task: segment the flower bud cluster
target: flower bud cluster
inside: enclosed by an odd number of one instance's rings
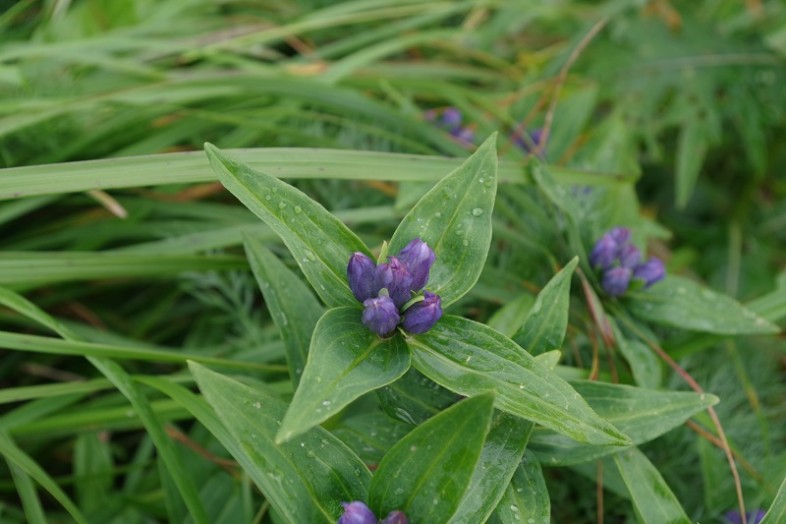
[[[428,121],[433,122],[439,127],[449,132],[455,138],[464,145],[470,145],[474,143],[475,135],[474,131],[468,127],[462,126],[462,115],[460,110],[454,107],[448,107],[439,111],[434,109],[425,112],[424,116]]]
[[[378,520],[372,511],[362,502],[358,501],[348,503],[341,503],[345,511],[336,524],[377,524]],[[380,524],[408,524],[408,520],[404,513],[400,511],[392,511],[386,518],[382,520]]]
[[[540,146],[543,135],[543,130],[540,128],[535,128],[528,132],[531,142],[525,140],[523,136],[518,132],[513,133],[511,136],[512,141],[515,146],[527,153],[531,153]]]
[[[662,261],[656,257],[652,257],[642,262],[641,252],[630,241],[631,232],[628,228],[616,227],[603,235],[595,244],[589,258],[590,263],[594,268],[602,271],[601,284],[605,292],[611,296],[622,296],[628,289],[632,280],[637,280],[643,283],[645,289],[665,277],[665,268]]]
[[[383,337],[388,336],[400,325],[409,333],[414,334],[424,333],[430,329],[442,315],[440,296],[425,290],[421,301],[410,303],[414,295],[424,288],[428,281],[430,269],[435,260],[435,254],[428,245],[419,238],[415,238],[395,256],[388,257],[388,262],[378,265],[365,254],[356,251],[350,258],[347,270],[349,286],[355,297],[363,304],[362,323],[372,331]]]

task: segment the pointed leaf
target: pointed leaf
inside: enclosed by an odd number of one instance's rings
[[[385,453],[403,437],[412,430],[413,426],[406,424],[377,411],[373,411],[353,416],[339,421],[331,431],[352,449],[366,464],[377,464],[383,457]]]
[[[189,365],[203,394],[237,444],[228,450],[240,462],[270,503],[290,523],[334,523],[341,514],[340,501],[365,500],[370,473],[357,456],[339,440],[321,428],[314,428],[295,442],[279,445],[275,444],[274,437],[285,412],[286,403],[262,391],[247,386],[193,362]]]
[[[409,338],[407,342],[413,350],[413,366],[442,386],[464,395],[473,395],[490,390],[495,391],[497,408],[548,427],[580,441],[596,444],[625,445],[629,443],[627,437],[597,415],[570,385],[509,339],[482,324],[454,316],[445,316],[427,333]]]
[[[786,522],[786,479],[785,477],[780,486],[773,502],[760,524],[776,524]]]
[[[280,332],[285,346],[290,375],[295,386],[297,385],[305,367],[312,334],[319,318],[323,315],[323,310],[307,286],[256,238],[246,234],[244,244],[250,266],[262,292],[269,312]]]
[[[481,452],[484,440],[488,432],[493,410],[493,395],[487,393],[460,402],[423,423],[396,444],[383,458],[373,476],[369,490],[370,507],[379,515],[385,515],[394,510],[403,510],[411,522],[446,522],[454,512],[467,488]]]
[[[637,447],[616,453],[613,457],[620,474],[629,491],[633,505],[639,521],[645,524],[678,524],[691,522],[681,505],[657,469]]]
[[[412,425],[417,425],[425,421],[459,400],[461,396],[444,388],[419,372],[411,367],[401,378],[377,391],[382,408],[389,416]]]
[[[628,306],[631,312],[644,320],[685,329],[725,335],[760,334],[773,334],[781,331],[778,327],[750,310],[729,296],[713,291],[688,279],[677,276],[670,276],[648,289],[628,294]]]
[[[396,253],[414,238],[420,237],[434,250],[436,257],[426,288],[441,297],[443,307],[447,307],[468,292],[478,280],[487,256],[492,234],[491,220],[497,185],[496,135],[492,135],[457,169],[438,182],[415,206],[404,218],[392,238],[390,244],[390,253]]]
[[[718,399],[715,395],[686,392],[650,390],[626,385],[602,383],[593,381],[576,381],[571,383],[574,387],[598,414],[614,425],[618,429],[630,437],[634,444],[640,444],[652,440],[678,426],[693,415],[717,403]],[[532,436],[530,448],[536,452],[542,464],[549,466],[560,466],[576,464],[596,459],[619,450],[613,446],[587,446],[547,430],[538,430]]]
[[[568,322],[571,277],[578,263],[578,257],[575,258],[559,271],[541,291],[524,324],[518,332],[512,337],[515,342],[534,355],[561,348]]]
[[[479,459],[472,476],[469,487],[457,510],[449,522],[453,524],[463,523],[470,524],[485,522],[505,493],[511,479],[521,460],[534,425],[530,422],[506,413],[497,411],[494,416]]]
[[[706,131],[702,125],[696,118],[692,118],[681,127],[677,149],[676,182],[676,203],[678,208],[684,208],[688,202],[692,193],[707,152],[709,144]]]
[[[630,339],[624,335],[613,318],[607,318],[610,326],[614,334],[614,338],[616,342],[616,346],[629,365],[635,381],[637,385],[645,388],[654,389],[660,387],[662,379],[662,373],[661,362],[655,353],[641,341],[636,339]]]
[[[328,306],[358,305],[348,286],[346,270],[351,253],[358,251],[368,254],[368,249],[358,237],[322,206],[300,191],[273,176],[254,170],[230,157],[210,144],[206,144],[205,149],[212,167],[222,184],[255,214],[265,222],[283,240],[316,292]]]
[[[289,407],[276,437],[278,442],[287,441],[334,415],[358,397],[392,382],[403,375],[410,367],[410,352],[399,335],[383,340],[360,322],[361,311],[354,308],[337,308],[327,312],[318,322],[313,334],[307,362],[300,384]]]
[[[550,499],[540,463],[532,453],[527,451],[522,462],[515,471],[514,475],[507,489],[496,510],[495,515],[499,521],[506,523],[548,524],[551,522],[550,513],[551,506]]]

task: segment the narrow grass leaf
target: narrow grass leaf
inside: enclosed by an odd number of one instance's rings
[[[534,425],[530,422],[504,412],[497,411],[493,416],[490,429],[483,446],[479,460],[475,468],[468,488],[457,510],[450,520],[449,524],[473,524],[486,521],[504,495],[521,460]]]
[[[409,369],[411,363],[409,349],[399,335],[383,340],[360,322],[360,310],[353,308],[337,308],[329,311],[320,319],[314,331],[303,376],[276,436],[277,443],[287,441],[334,415],[360,396],[395,381]]]
[[[560,349],[566,332],[568,320],[571,278],[578,263],[578,257],[574,257],[563,269],[558,272],[540,292],[524,324],[512,338],[518,344],[532,354],[537,355],[553,349]]]
[[[623,480],[629,491],[634,508],[639,521],[645,524],[687,524],[691,522],[681,505],[657,469],[642,452],[635,448],[631,448],[614,454],[613,459]]]
[[[778,524],[786,521],[786,477],[784,479],[779,487],[778,491],[772,504],[766,513],[760,524]]]
[[[203,394],[229,432],[235,443],[229,450],[242,465],[274,508],[283,518],[292,523],[335,523],[341,513],[340,501],[365,500],[370,472],[355,454],[336,438],[322,428],[316,428],[304,435],[297,441],[279,445],[273,441],[286,408],[284,402],[192,362],[190,367]]]
[[[626,385],[603,383],[595,381],[576,381],[571,383],[574,387],[597,413],[630,438],[635,445],[650,441],[680,425],[693,415],[717,403],[719,399],[715,395],[689,392],[650,390]],[[542,464],[549,466],[562,466],[582,463],[605,456],[618,450],[615,446],[587,446],[550,431],[537,429],[531,439],[530,448],[537,453]]]
[[[396,253],[418,236],[434,250],[436,258],[431,270],[427,289],[441,296],[443,307],[447,307],[468,292],[478,280],[487,256],[492,236],[492,216],[497,186],[496,135],[492,135],[457,169],[438,182],[415,206],[404,218],[391,239],[389,252]]]
[[[460,402],[419,426],[398,442],[383,458],[373,476],[369,490],[369,505],[379,515],[385,515],[394,510],[402,510],[412,522],[447,522],[458,507],[464,494],[469,486],[472,475],[481,453],[484,441],[489,429],[493,408],[493,394],[487,393]]]
[[[323,309],[307,286],[255,237],[245,235],[244,244],[249,263],[264,297],[266,306],[281,335],[285,346],[290,375],[294,385],[297,386],[306,364],[311,337],[317,323],[323,313]]]
[[[766,334],[780,333],[780,328],[728,296],[714,291],[687,278],[676,276],[670,276],[651,288],[633,293],[629,293],[627,303],[630,311],[638,317],[656,323],[691,330],[725,335]]]
[[[146,253],[44,252],[2,252],[0,256],[0,285],[16,288],[39,286],[58,282],[137,277],[159,277],[176,275],[188,271],[226,270],[247,268],[245,260],[240,257],[221,255],[161,255],[153,257]]]
[[[482,324],[454,316],[446,316],[427,333],[406,339],[413,351],[413,366],[442,386],[464,395],[473,395],[490,390],[496,391],[496,407],[564,434],[578,441],[592,444],[616,446],[630,444],[626,436],[596,414],[578,392],[556,374],[537,362],[535,358],[509,339]]]
[[[81,524],[89,522],[69,497],[47,473],[43,468],[21,449],[17,446],[15,442],[4,433],[0,432],[0,453],[9,463],[14,465],[20,469],[34,480],[59,502],[75,521]]]
[[[203,356],[190,353],[159,349],[139,348],[63,340],[54,338],[20,334],[0,331],[0,347],[22,351],[38,353],[80,356],[91,356],[121,359],[179,363],[184,364],[186,360],[192,360],[206,364],[229,368],[238,369],[279,372],[286,372],[286,366],[274,364],[263,364]]]
[[[353,252],[369,253],[368,249],[358,237],[321,205],[300,191],[272,176],[254,170],[222,152],[210,144],[206,144],[205,149],[211,164],[223,185],[276,233],[280,236],[289,249],[316,292],[329,307],[357,305],[357,301],[350,290],[347,281],[347,264]]]
[[[18,496],[22,504],[27,523],[30,524],[47,524],[48,520],[45,514],[34,483],[29,475],[18,466],[11,461],[7,461],[8,467]]]

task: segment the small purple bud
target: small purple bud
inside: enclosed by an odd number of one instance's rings
[[[356,501],[349,503],[341,503],[345,511],[336,524],[376,524],[377,522],[376,516],[373,513],[363,502]]]
[[[434,325],[442,316],[441,300],[439,296],[428,291],[424,291],[424,301],[417,302],[408,308],[404,313],[404,320],[402,325],[407,332],[413,334],[419,334],[424,333],[431,329]]]
[[[606,269],[612,266],[617,257],[619,249],[618,243],[613,239],[610,233],[606,233],[596,243],[589,257],[590,264],[595,268]]]
[[[638,248],[631,244],[627,244],[622,247],[619,254],[620,264],[624,267],[628,268],[633,269],[638,266],[641,260],[641,253]]]
[[[454,107],[448,107],[443,111],[442,116],[442,123],[451,129],[455,128],[461,125],[462,120],[462,116],[461,111]]]
[[[615,242],[621,247],[625,245],[629,242],[631,236],[631,232],[629,228],[623,227],[615,227],[608,233]]]
[[[396,510],[389,513],[387,517],[383,520],[382,520],[381,524],[410,524],[406,516],[402,511]]]
[[[404,247],[398,254],[398,260],[405,264],[412,276],[411,286],[411,290],[416,292],[423,288],[428,281],[430,268],[435,260],[435,254],[428,244],[423,241],[419,238],[415,238]]]
[[[615,267],[610,269],[609,269],[604,273],[602,281],[602,286],[608,295],[613,296],[619,296],[625,293],[629,286],[632,275],[632,269],[625,267]]]
[[[388,335],[394,331],[400,320],[398,308],[390,297],[386,296],[381,296],[374,298],[369,298],[362,303],[364,307],[361,318],[362,323],[372,331],[383,337]]]
[[[653,284],[663,279],[666,273],[664,265],[662,261],[656,257],[652,257],[646,261],[636,266],[633,271],[633,278],[645,281],[645,287],[649,287]]]
[[[475,134],[473,130],[469,128],[464,127],[460,127],[451,131],[451,135],[452,135],[461,142],[467,144],[471,144],[474,142]]]
[[[406,265],[396,257],[389,257],[389,262],[378,266],[376,270],[376,288],[379,290],[386,288],[390,297],[398,309],[411,298],[411,293],[413,276]]]
[[[362,302],[369,298],[375,297],[381,288],[376,287],[376,265],[369,257],[362,253],[356,252],[350,258],[347,270],[348,280],[350,288],[357,300]]]
[[[766,513],[763,509],[758,509],[747,513],[746,514],[748,524],[759,524],[763,519]],[[725,513],[724,517],[726,521],[730,524],[742,524],[742,519],[739,510],[732,510]]]

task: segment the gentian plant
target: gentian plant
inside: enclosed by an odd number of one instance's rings
[[[191,366],[205,395],[244,448],[261,446],[274,455],[298,454],[306,469],[285,474],[288,483],[276,485],[283,474],[279,466],[258,468],[259,480],[277,511],[291,513],[294,522],[337,521],[345,503],[364,502],[375,516],[400,511],[412,522],[447,522],[454,514],[469,522],[483,522],[498,504],[522,456],[527,439],[535,423],[573,441],[611,449],[629,444],[631,439],[597,414],[572,386],[512,340],[485,325],[441,312],[469,292],[481,273],[491,239],[491,221],[497,185],[494,139],[487,140],[461,167],[438,182],[403,219],[387,246],[382,247],[380,264],[375,263],[367,246],[338,220],[304,194],[276,178],[255,171],[208,145],[207,154],[222,183],[279,235],[327,310],[313,323],[320,306],[284,267],[253,237],[246,238],[246,249],[269,304],[281,303],[279,328],[292,334],[287,348],[292,373],[299,384],[288,407],[277,408],[272,427],[250,434],[241,432],[235,419],[227,416],[216,397],[233,392],[225,401],[237,402],[239,397],[263,403],[259,393],[198,366]],[[340,414],[350,403],[379,388],[392,388],[411,368],[434,383],[466,398],[424,421],[389,448],[378,464],[367,464],[318,425]],[[292,505],[288,496],[299,488],[323,493],[305,503]],[[308,456],[320,456],[322,467],[334,472],[316,474],[306,465]],[[486,446],[502,450],[506,458],[486,456]],[[288,312],[283,302],[292,300],[297,289],[299,303]]]

